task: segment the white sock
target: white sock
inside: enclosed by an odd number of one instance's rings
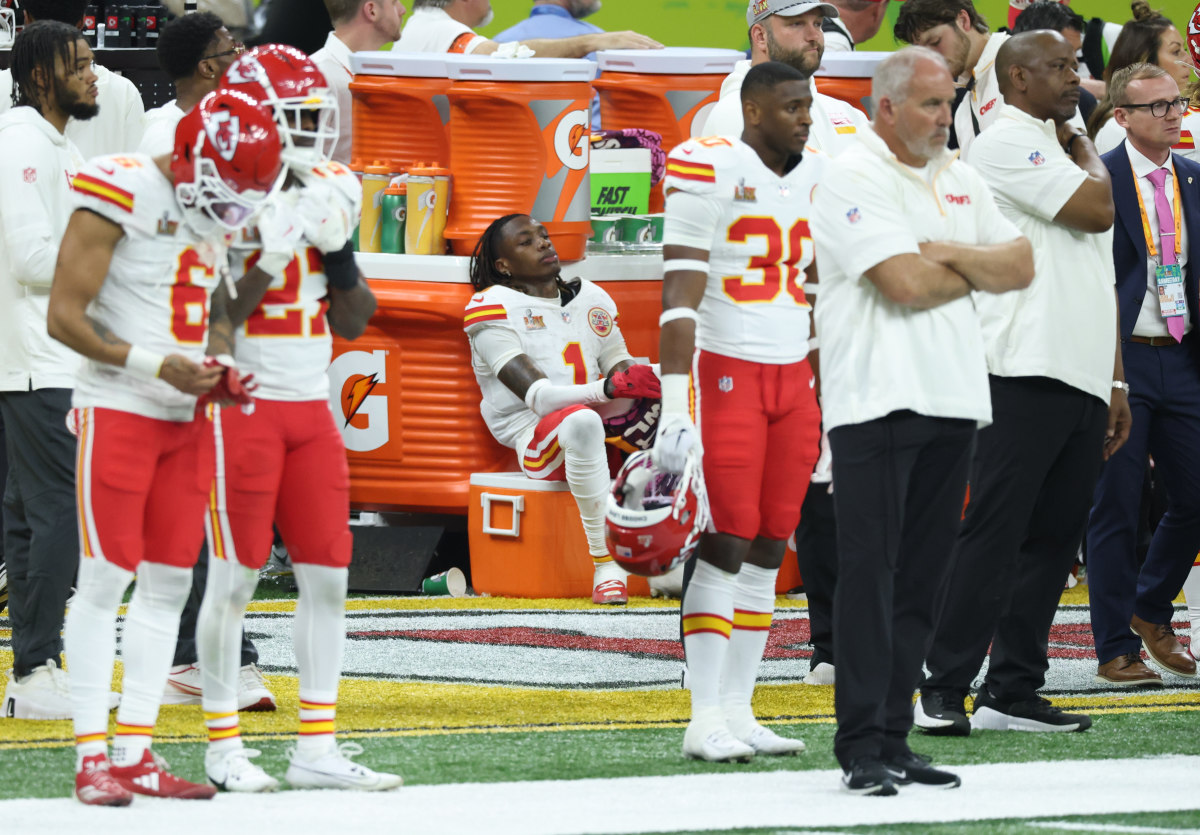
[[[1186,601],[1191,628],[1191,641],[1190,646],[1193,657],[1200,658],[1200,557],[1197,557],[1183,585],[1183,592]]]
[[[206,713],[226,713],[237,710],[238,677],[241,665],[241,629],[245,610],[253,595],[258,580],[257,573],[234,560],[210,558],[208,575],[203,600],[198,617],[196,631],[197,656],[202,678],[202,701]]]
[[[125,591],[133,577],[132,573],[105,561],[100,556],[81,560],[78,585],[66,616],[64,636],[65,651],[70,678],[77,751],[76,769],[81,768],[83,757],[106,752],[110,692],[116,649],[116,615]]]
[[[719,708],[720,681],[729,644],[733,618],[733,598],[736,575],[722,570],[703,560],[698,560],[695,571],[685,593],[681,610],[683,637],[691,694],[691,702],[693,717],[701,710]]]
[[[721,680],[721,703],[727,722],[734,733],[748,733],[757,723],[752,709],[751,702],[758,671],[768,638],[774,609],[777,569],[767,569],[744,562],[737,576],[733,599],[734,610],[732,631]]]
[[[243,566],[234,559],[220,559],[209,556],[209,567],[203,601],[198,618],[196,630],[197,655],[202,677],[202,704],[209,741],[208,750],[215,753],[242,747],[237,700],[238,682],[241,663],[241,630],[245,609],[251,599],[258,580],[257,572]]]
[[[559,442],[564,451],[566,480],[578,506],[590,553],[595,564],[611,562],[605,539],[605,522],[606,504],[610,483],[602,420],[597,412],[590,409],[582,409],[568,415],[561,423],[559,429]]]
[[[113,744],[113,764],[120,766],[133,765],[140,761],[151,740],[166,681],[174,655],[181,611],[191,590],[191,569],[143,561],[138,568],[136,585],[127,611],[122,638],[122,659],[124,666],[121,701]]]
[[[348,570],[300,563],[295,563],[294,568],[299,591],[294,628],[294,643],[300,678],[301,728],[296,751],[302,758],[313,759],[334,746],[334,720],[341,667],[345,629],[344,616]]]

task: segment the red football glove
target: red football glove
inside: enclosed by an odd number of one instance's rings
[[[661,399],[661,381],[649,365],[633,365],[624,370],[613,373],[609,379],[610,398],[644,398]]]
[[[203,362],[204,367],[221,367],[223,371],[221,378],[213,389],[198,399],[201,405],[211,402],[221,403],[234,403],[244,406],[249,406],[254,402],[252,394],[258,387],[252,374],[241,376],[232,357],[226,354],[214,356],[206,356]]]

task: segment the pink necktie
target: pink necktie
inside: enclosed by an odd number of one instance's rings
[[[1146,176],[1155,187],[1154,197],[1159,229],[1159,245],[1163,266],[1176,264],[1174,216],[1166,195],[1165,182],[1169,171],[1160,167]],[[1169,332],[1178,343],[1183,339],[1185,325],[1183,316],[1171,316],[1166,318]]]

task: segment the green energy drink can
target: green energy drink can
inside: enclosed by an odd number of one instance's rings
[[[388,186],[383,193],[381,203],[381,253],[401,254],[405,253],[405,232],[407,205],[406,185]]]

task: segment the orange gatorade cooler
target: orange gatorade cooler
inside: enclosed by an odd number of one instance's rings
[[[884,52],[827,52],[823,57],[821,63],[814,76],[818,92],[843,100],[869,115],[873,115],[874,109],[871,99],[871,84],[874,71],[878,63],[892,53]]]
[[[590,597],[594,570],[576,503],[566,483],[527,479],[522,472],[476,473],[471,475],[468,514],[469,545],[472,582],[475,591],[492,595],[531,598]],[[631,575],[627,580],[630,595],[648,596],[650,591],[646,579]]]
[[[451,83],[447,75],[447,56],[415,53],[395,53],[372,51],[351,54],[351,66],[356,76],[349,86],[353,99],[352,144],[354,156],[366,160],[387,160],[396,170],[405,171],[419,160],[435,165],[447,165],[449,106],[447,95]]]
[[[612,130],[639,128],[661,134],[663,149],[668,152],[677,145],[701,132],[709,112],[718,100],[721,84],[744,54],[730,49],[669,47],[659,50],[607,50],[596,53],[602,75],[592,83],[599,93],[602,128]],[[651,192],[650,212],[662,212],[661,184]]]
[[[607,50],[596,53],[602,75],[593,82],[600,98],[602,127],[611,130],[641,128],[660,133],[665,151],[700,133],[711,107],[717,102],[721,84],[744,54],[736,50],[709,48],[668,48],[658,50]]]
[[[455,255],[470,255],[483,231],[496,218],[509,213],[528,213],[546,225],[562,260],[582,260],[590,231],[590,189],[588,175],[591,85],[595,63],[576,59],[511,60],[466,56],[447,64],[452,83],[448,96],[450,104],[450,166],[454,179],[454,196],[445,233]]]

